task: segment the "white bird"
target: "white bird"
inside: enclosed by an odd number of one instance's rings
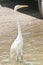
[[[29,7],[26,5],[16,5],[14,9],[14,13],[17,24],[18,28],[18,34],[16,39],[12,44],[10,50],[10,57],[13,58],[16,53],[17,59],[19,58],[20,55],[21,59],[23,59],[23,50],[22,52],[23,46],[23,39],[21,29],[18,18],[16,13],[17,9],[24,7]]]

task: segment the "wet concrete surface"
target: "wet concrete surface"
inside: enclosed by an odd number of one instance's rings
[[[28,3],[29,7],[27,8],[20,9],[17,11],[17,15],[20,21],[20,23],[22,30],[23,37],[24,41],[23,52],[23,62],[21,64],[19,63],[18,65],[43,65],[43,20],[41,19],[40,18],[38,10],[38,7],[36,5],[35,4],[33,8],[32,4],[30,8],[30,3],[32,2]],[[0,65],[12,65],[10,59],[10,54],[9,56],[10,52],[10,47],[13,42],[16,38],[17,34],[17,27],[15,18],[14,14],[13,9],[16,3],[17,4],[18,4],[17,1],[16,2],[8,3],[0,3]],[[15,65],[18,63],[16,62],[15,62]],[[21,3],[22,4],[25,2]],[[36,7],[35,9],[35,5]]]

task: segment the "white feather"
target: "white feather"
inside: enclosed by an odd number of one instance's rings
[[[18,18],[16,12],[16,11],[20,6],[21,5],[17,6],[19,5],[15,6],[14,11],[15,18],[17,23],[18,29],[18,35],[16,39],[12,44],[10,50],[10,56],[11,58],[15,56],[12,55],[17,54],[15,55],[19,56],[19,52],[21,57],[23,53],[22,52],[23,44],[23,40],[22,36],[21,29]]]

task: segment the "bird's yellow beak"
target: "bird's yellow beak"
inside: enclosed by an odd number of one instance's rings
[[[20,8],[28,7],[28,5],[20,5]]]

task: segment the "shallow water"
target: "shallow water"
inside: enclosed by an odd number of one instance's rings
[[[35,37],[36,33],[32,34],[34,33],[23,33],[24,42],[23,51],[23,62],[19,65],[23,65],[21,64],[26,65],[43,65],[43,36],[40,37],[42,38],[38,38],[38,36]],[[10,48],[10,45],[12,44],[9,44],[9,40],[0,40],[0,65],[11,65],[9,53],[10,53],[10,49],[9,51]],[[31,34],[31,38],[30,36]],[[11,42],[11,38],[10,41]],[[39,34],[39,36],[40,36],[40,35]]]

